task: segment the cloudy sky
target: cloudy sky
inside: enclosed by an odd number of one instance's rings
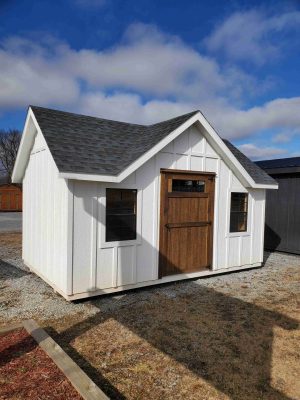
[[[198,109],[203,112],[222,137],[229,138],[252,159],[276,158],[300,156],[300,1],[274,1],[226,0],[222,1],[178,0],[78,0],[50,1],[0,0],[0,128],[23,128],[27,107],[32,104],[119,120],[148,124]]]

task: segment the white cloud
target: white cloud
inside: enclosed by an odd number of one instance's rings
[[[296,128],[293,130],[289,130],[276,134],[272,139],[273,142],[276,143],[287,143],[291,141],[295,136],[300,134],[300,128]]]
[[[221,71],[217,63],[212,59],[204,56],[192,49],[176,37],[163,34],[154,27],[142,24],[134,24],[129,28],[124,37],[122,44],[102,52],[84,49],[78,52],[70,49],[64,55],[62,62],[62,67],[70,71],[75,76],[86,81],[94,87],[109,88],[122,88],[126,90],[133,90],[160,97],[167,96],[176,96],[182,98],[195,98],[199,99],[214,96],[217,92],[227,91],[236,86],[235,81],[236,74],[231,71],[231,78],[227,80],[226,71]]]
[[[277,39],[280,33],[295,29],[299,30],[300,22],[300,11],[286,12],[270,16],[260,10],[251,10],[244,12],[237,12],[228,17],[224,22],[217,26],[210,36],[206,38],[205,43],[208,49],[213,52],[220,51],[224,53],[232,60],[246,60],[258,64],[262,64],[273,59],[275,57],[279,56],[280,50],[280,43]]]
[[[276,99],[258,107],[243,109],[237,99],[243,99],[245,92],[260,90],[261,83],[237,68],[221,68],[214,59],[205,56],[188,46],[177,37],[165,34],[152,26],[140,24],[130,26],[120,44],[104,51],[83,49],[78,51],[73,49],[67,44],[48,38],[34,42],[21,38],[11,38],[0,45],[0,110],[14,109],[34,104],[57,107],[67,110],[105,117],[140,123],[151,123],[200,108],[223,137],[239,138],[248,136],[265,129],[280,128],[290,131],[300,127],[300,97]]]
[[[240,110],[224,104],[221,110],[217,107],[215,122],[217,125],[222,127],[224,133],[232,138],[237,137],[244,137],[253,133],[268,129],[273,129],[284,128],[293,130],[294,129],[298,129],[300,125],[300,115],[299,111],[300,107],[300,97],[295,97],[293,98],[281,98],[270,101],[259,107],[255,107],[244,110]]]
[[[231,139],[236,139],[250,136],[260,131],[282,128],[288,129],[296,134],[300,125],[300,113],[296,113],[300,108],[300,98],[280,99],[274,100],[266,103],[261,107],[255,107],[244,110],[240,110],[230,106],[226,101],[215,99],[211,101],[204,101],[200,103],[191,101],[152,100],[144,103],[139,95],[127,93],[118,93],[107,95],[103,92],[99,91],[82,95],[77,111],[97,116],[101,116],[114,119],[119,119],[124,121],[148,124],[195,110],[200,109],[216,129],[221,136]]]
[[[114,119],[129,122],[145,124],[151,124],[165,119],[174,117],[197,109],[196,105],[192,103],[179,102],[163,100],[152,100],[145,103],[142,101],[141,97],[135,94],[125,93],[118,93],[111,95],[106,95],[105,93],[98,91],[100,92],[89,93],[82,96],[78,105],[77,111],[81,112],[88,115],[99,116],[110,119]]]
[[[69,75],[67,70],[62,70],[57,63],[57,57],[52,55],[52,50],[46,43],[40,44],[36,44],[28,40],[17,38],[11,38],[5,42],[0,50],[0,108],[6,109],[11,108],[26,106],[30,103],[35,103],[43,105],[51,104],[64,105],[79,97],[79,86],[75,79]]]
[[[268,159],[272,159],[276,156],[281,156],[287,153],[287,151],[283,149],[281,149],[274,147],[259,147],[251,143],[247,143],[239,146],[239,149],[250,158],[254,160]]]
[[[276,143],[286,143],[290,142],[291,138],[292,138],[290,134],[288,133],[278,133],[280,134],[276,134],[272,139],[273,142]]]
[[[152,26],[141,24],[132,24],[125,34],[121,44],[102,51],[88,49],[76,50],[70,48],[67,44],[48,39],[41,42],[35,42],[18,38],[12,38],[4,42],[0,48],[0,61],[2,92],[0,96],[0,104],[12,106],[14,101],[20,106],[30,97],[36,102],[44,104],[48,101],[60,104],[67,104],[75,98],[78,87],[81,83],[89,89],[125,91],[133,92],[162,99],[171,97],[186,102],[194,101],[200,102],[219,97],[231,98],[231,101],[241,101],[245,95],[250,93],[255,94],[265,86],[263,82],[258,83],[255,78],[236,68],[221,68],[214,59],[205,56],[187,45],[177,37],[165,34]]]

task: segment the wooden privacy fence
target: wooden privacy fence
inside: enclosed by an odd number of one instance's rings
[[[7,184],[5,185],[1,185],[0,188],[0,211],[22,211],[22,192],[20,188],[14,185],[11,185]]]

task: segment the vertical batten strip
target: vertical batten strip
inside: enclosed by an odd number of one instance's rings
[[[260,258],[260,262],[263,262],[264,248],[264,235],[265,217],[265,204],[266,194],[266,190],[263,190],[262,193],[263,198],[262,201],[262,207],[261,224],[261,241]]]
[[[214,220],[213,241],[213,253],[212,270],[214,270],[218,268],[218,251],[219,247],[218,244],[219,222],[219,209],[220,195],[219,197],[220,189],[220,159],[218,159],[217,162],[217,168],[215,180],[215,186],[214,207]]]
[[[67,210],[66,214],[67,220],[67,226],[66,230],[67,238],[67,247],[66,260],[67,270],[66,277],[67,281],[66,284],[67,290],[67,294],[69,295],[73,294],[73,245],[74,227],[73,229],[74,223],[74,182],[68,179],[66,183],[67,185]]]
[[[253,242],[254,226],[255,211],[254,209],[255,201],[252,190],[249,194],[249,196],[251,199],[251,224],[250,241],[250,262],[252,265],[253,261]]]
[[[90,277],[90,288],[93,290],[97,289],[96,288],[96,262],[97,240],[97,183],[93,183],[92,187],[93,193],[91,197],[92,205],[92,211],[91,236],[92,240],[91,241],[91,256]]]
[[[153,213],[154,217],[153,222],[153,234],[152,238],[154,258],[154,262],[152,275],[152,279],[158,279],[159,267],[159,235],[160,213],[160,189],[159,191],[160,183],[160,174],[157,175],[154,181],[154,192]],[[155,171],[156,169],[156,158],[155,156],[154,169]]]
[[[229,266],[229,243],[230,239],[228,236],[230,221],[230,198],[231,194],[232,178],[232,172],[229,168],[228,173],[228,187],[227,192],[226,211],[226,230],[225,234],[226,248],[226,268],[230,267]]]
[[[114,287],[117,287],[118,285],[118,248],[117,246],[113,248],[113,263],[114,275],[113,273],[114,278],[113,279]]]

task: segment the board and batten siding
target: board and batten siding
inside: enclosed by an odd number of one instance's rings
[[[213,261],[212,270],[219,270],[256,264],[263,261],[263,237],[265,198],[265,190],[246,190],[209,143],[196,127],[193,125],[121,183],[105,183],[72,181],[74,198],[73,255],[73,294],[88,292],[96,290],[130,286],[144,282],[150,282],[158,279],[160,188],[160,169],[163,168],[216,173],[213,251]],[[138,190],[137,209],[137,241],[105,243],[105,192],[106,188],[125,188]],[[230,209],[230,195],[235,192],[249,192],[248,221],[248,231],[241,233],[229,233]]]
[[[69,193],[67,181],[58,177],[58,171],[42,134],[38,132],[35,137],[34,145],[33,145],[23,181],[23,252],[22,256],[25,264],[54,287],[68,294],[71,290],[67,287],[68,243],[68,203]]]

